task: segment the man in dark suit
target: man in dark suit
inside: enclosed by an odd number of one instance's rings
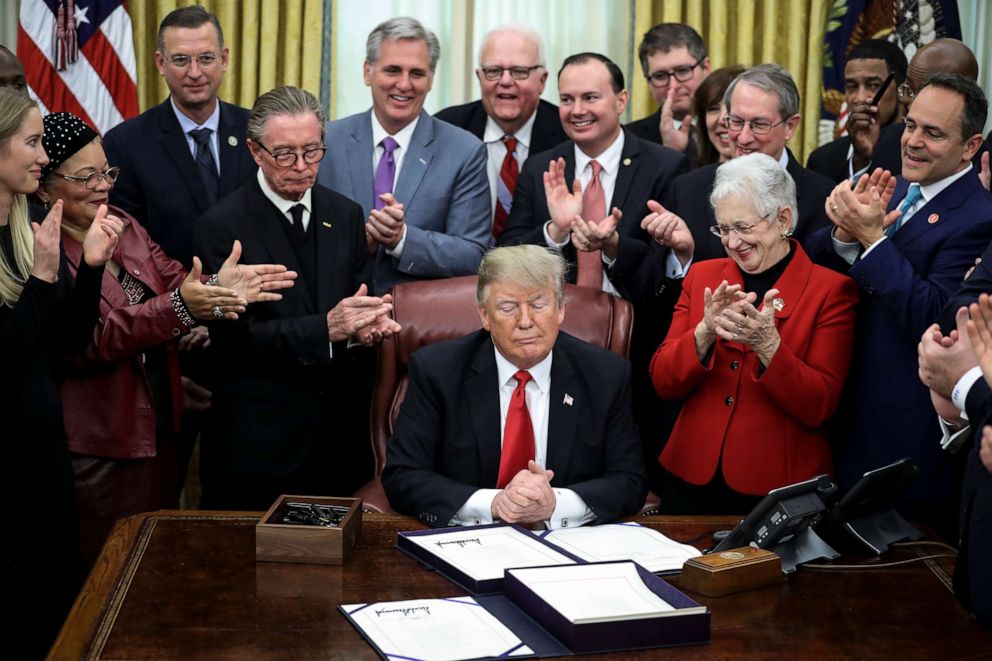
[[[484,251],[491,243],[491,200],[486,171],[486,147],[467,132],[428,115],[422,108],[431,87],[441,47],[435,34],[411,17],[396,17],[379,24],[369,35],[363,76],[372,93],[372,109],[330,123],[327,128],[328,143],[335,146],[320,173],[320,183],[361,204],[367,216],[366,233],[374,256],[372,292],[380,295],[398,283],[418,279],[455,277],[475,273]]]
[[[798,221],[793,236],[805,247],[806,238],[816,230],[829,224],[823,208],[823,201],[833,188],[833,182],[821,175],[803,168],[786,146],[800,123],[798,90],[790,74],[783,68],[774,64],[760,64],[746,71],[730,84],[723,99],[729,110],[729,132],[735,156],[760,151],[776,159],[795,181],[797,193]],[[726,252],[719,238],[708,229],[716,223],[715,214],[708,200],[719,163],[700,168],[680,177],[673,183],[666,207],[686,222],[695,241],[693,261],[726,257]]]
[[[838,481],[851,485],[865,472],[909,455],[922,471],[903,505],[907,515],[940,527],[954,520],[956,495],[951,457],[934,440],[942,436],[928,390],[918,379],[917,345],[923,332],[940,317],[943,306],[959,285],[963,276],[992,238],[992,198],[983,188],[971,160],[982,143],[981,130],[988,112],[985,96],[973,81],[957,74],[935,74],[917,96],[909,110],[902,142],[903,175],[893,191],[884,187],[880,194],[891,197],[887,210],[876,187],[853,191],[848,181],[837,185],[825,205],[836,230],[824,229],[812,237],[808,251],[815,260],[851,275],[862,292],[852,369],[833,447]]]
[[[858,43],[847,55],[844,72],[845,96],[848,115],[846,135],[819,147],[810,154],[807,161],[807,168],[821,174],[837,183],[853,177],[867,162],[855,163],[855,149],[851,142],[852,136],[864,143],[868,140],[873,144],[882,128],[900,120],[897,89],[906,79],[907,62],[903,51],[894,43],[878,39],[870,39]],[[876,107],[871,102],[889,75],[893,75],[893,79]]]
[[[436,117],[470,132],[486,144],[488,159],[487,169],[494,217],[493,234],[497,240],[511,208],[519,171],[529,155],[545,151],[567,140],[561,125],[557,106],[540,99],[547,77],[543,44],[538,33],[522,26],[497,27],[484,36],[479,56],[479,67],[476,71],[481,91],[481,100],[447,108],[437,113]]]
[[[156,64],[170,91],[169,99],[109,131],[103,140],[109,163],[122,169],[110,196],[110,202],[135,216],[167,254],[189,269],[191,265],[194,221],[218,200],[251,179],[256,169],[245,144],[247,110],[218,100],[218,90],[228,66],[228,50],[224,45],[222,32],[216,17],[199,6],[188,6],[171,11],[159,26]]]
[[[559,254],[534,246],[519,246],[489,251],[480,266],[477,303],[484,330],[447,342],[431,345],[413,354],[410,367],[410,383],[390,442],[382,480],[392,507],[435,527],[491,523],[496,520],[512,523],[543,523],[550,528],[609,522],[636,511],[646,495],[644,469],[630,407],[630,364],[618,356],[558,331],[565,314],[563,260]]]
[[[279,302],[256,304],[235,322],[212,324],[211,335],[219,357],[211,420],[202,444],[203,506],[209,508],[265,509],[279,493],[348,494],[370,477],[371,461],[361,450],[368,448],[367,410],[369,393],[358,371],[359,344],[371,345],[399,328],[388,316],[390,299],[367,296],[368,253],[361,207],[340,195],[314,183],[324,151],[324,117],[317,100],[308,91],[282,86],[258,97],[248,120],[248,146],[259,169],[257,177],[225,198],[197,221],[194,244],[207,269],[217,269],[233,239],[240,239],[244,263],[274,262],[286,264],[300,276]]]
[[[702,37],[690,26],[677,23],[662,23],[653,27],[645,34],[639,47],[639,57],[643,72],[659,108],[656,112],[644,118],[629,123],[626,128],[634,135],[641,139],[660,144],[692,156],[691,126],[693,97],[696,89],[710,73],[711,66]]]
[[[650,213],[647,201],[663,199],[673,177],[689,168],[687,159],[674,151],[637,139],[621,128],[620,118],[628,99],[621,71],[607,57],[594,53],[584,53],[566,58],[558,75],[561,122],[571,140],[528,160],[521,174],[507,226],[500,237],[499,245],[531,243],[560,249],[569,263],[569,280],[629,297],[628,279],[646,257],[652,238],[641,226],[641,219]],[[595,220],[588,207],[594,186],[599,188]]]

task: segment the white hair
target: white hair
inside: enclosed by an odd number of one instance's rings
[[[790,235],[795,231],[798,217],[795,182],[785,169],[781,167],[777,160],[763,153],[754,153],[731,159],[718,167],[712,191],[710,195],[710,204],[715,208],[718,203],[729,197],[736,196],[750,200],[757,212],[763,217],[772,215],[783,207],[789,207],[792,212],[792,224],[789,231]]]
[[[516,34],[530,40],[536,44],[537,48],[537,60],[536,64],[546,67],[546,56],[544,44],[540,34],[536,30],[529,26],[522,24],[505,24],[492,29],[485,34],[480,45],[478,58],[480,67],[484,66],[482,59],[482,53],[491,38],[501,34]]]

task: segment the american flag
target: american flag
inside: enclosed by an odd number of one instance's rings
[[[43,112],[67,111],[77,115],[103,134],[121,122],[138,114],[136,70],[131,20],[123,0],[22,0],[17,40],[17,55],[24,67],[31,95],[43,106]]]

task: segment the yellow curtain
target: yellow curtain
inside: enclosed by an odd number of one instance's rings
[[[795,80],[801,96],[801,123],[789,146],[801,163],[817,145],[817,125],[819,118],[821,96],[824,34],[827,18],[833,0],[635,0],[634,49],[638,47],[642,35],[654,25],[663,22],[680,22],[694,27],[705,40],[713,69],[734,64],[745,66],[770,62],[779,64],[787,69]],[[637,62],[637,75],[631,89],[634,119],[655,112],[656,105]]]
[[[250,108],[257,96],[279,85],[293,85],[307,89],[319,97],[320,89],[324,7],[324,0],[202,0],[198,3],[193,0],[149,0],[145,2],[130,2],[128,6],[132,18],[138,76],[139,107],[143,111],[168,97],[167,86],[155,67],[154,54],[157,47],[157,33],[160,22],[170,11],[183,6],[199,3],[218,17],[230,55],[230,63],[219,93],[221,100]]]

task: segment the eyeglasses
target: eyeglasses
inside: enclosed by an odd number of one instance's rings
[[[82,184],[89,190],[95,190],[98,185],[106,179],[112,186],[116,181],[120,173],[120,167],[110,167],[102,172],[96,171],[84,176],[74,176],[56,172],[53,173],[67,180]]]
[[[699,59],[692,66],[681,66],[669,71],[656,71],[645,77],[653,87],[660,88],[667,86],[670,82],[670,78],[673,77],[680,82],[686,82],[693,78],[695,68],[700,65],[703,60]]]
[[[505,71],[509,71],[512,78],[516,80],[524,80],[530,77],[531,73],[536,70],[544,66],[539,64],[530,67],[522,66],[513,66],[509,67],[491,66],[483,67],[480,69],[486,79],[490,81],[495,81],[500,79]]]
[[[908,81],[899,85],[897,89],[897,95],[902,99],[906,101],[911,101],[916,97],[916,92]]]
[[[260,142],[255,142],[258,146],[275,160],[276,164],[282,167],[291,167],[295,165],[299,157],[299,152],[295,151],[281,151],[275,154],[267,148]],[[305,149],[302,152],[303,161],[307,164],[314,164],[320,162],[323,158],[327,149],[325,145],[320,147]]]
[[[758,119],[754,120],[746,120],[732,115],[728,115],[724,118],[725,126],[731,130],[739,132],[742,131],[745,125],[749,126],[752,133],[761,135],[770,133],[772,129],[787,122],[789,118],[784,119],[778,122],[772,123],[765,120]]]
[[[201,69],[209,69],[218,61],[219,57],[218,53],[203,53],[193,57],[186,55],[176,55],[165,59],[174,67],[180,70],[184,70],[189,68],[194,59]]]
[[[709,231],[715,236],[722,238],[729,237],[731,232],[735,233],[739,236],[745,236],[750,234],[756,226],[762,222],[768,220],[770,213],[761,217],[761,219],[753,223],[748,223],[736,222],[729,226],[716,224],[709,227]]]

